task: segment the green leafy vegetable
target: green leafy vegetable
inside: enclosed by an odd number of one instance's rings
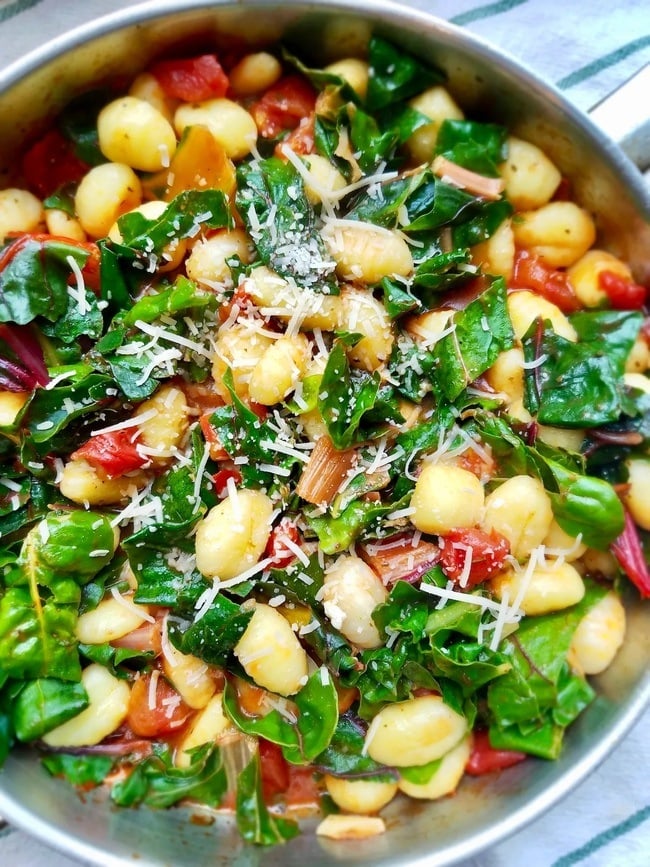
[[[0,322],[29,323],[39,315],[52,322],[65,314],[69,304],[68,282],[72,274],[72,268],[68,260],[72,259],[77,266],[83,267],[89,255],[88,251],[76,244],[58,240],[37,240],[26,236],[25,240],[15,242],[15,252],[0,273]]]
[[[480,174],[492,177],[499,177],[498,167],[507,157],[507,130],[499,125],[465,120],[445,119],[441,125],[436,140],[436,154],[441,155],[453,162]]]
[[[294,822],[275,816],[269,812],[265,804],[262,789],[261,765],[259,755],[255,755],[237,777],[236,816],[238,829],[245,841],[260,845],[272,845],[284,842],[296,836],[300,831]]]
[[[514,343],[514,334],[507,309],[505,281],[501,278],[495,278],[488,289],[461,311],[455,314],[452,320],[453,331],[437,342],[432,352],[438,364],[434,384],[437,391],[450,401],[455,400],[469,384],[491,366],[501,352],[512,347]]]
[[[111,793],[112,800],[119,806],[132,806],[143,803],[152,808],[166,808],[186,798],[192,798],[213,808],[219,805],[228,787],[226,774],[219,749],[207,744],[193,753],[191,764],[186,768],[174,767],[172,750],[167,746],[153,744],[153,754],[136,765],[130,775],[113,786]]]
[[[52,678],[44,678],[27,682],[18,695],[13,708],[13,723],[17,738],[22,741],[30,741],[38,738],[75,716],[87,707],[89,702],[86,691],[81,683],[73,683]]]
[[[526,361],[536,366],[527,373],[525,384],[525,403],[530,412],[536,415],[540,423],[565,427],[593,427],[616,421],[623,411],[624,392],[622,379],[626,361],[642,322],[641,313],[614,311],[587,311],[573,315],[571,319],[579,338],[577,343],[565,339],[548,327],[540,328],[540,323],[533,323],[523,340]],[[539,364],[541,356],[545,362]]]
[[[294,280],[307,290],[334,294],[338,292],[334,274],[334,263],[328,255],[320,232],[316,229],[314,212],[305,194],[302,180],[294,166],[275,157],[264,160],[240,164],[237,171],[238,187],[236,198],[237,207],[255,244],[262,262],[281,275]]]
[[[111,756],[97,755],[78,755],[62,753],[56,753],[42,757],[42,765],[54,776],[62,776],[74,785],[86,787],[90,785],[97,786],[104,782],[113,767],[115,761]]]
[[[370,67],[370,72],[366,102],[368,109],[372,111],[386,107],[420,93],[428,87],[445,81],[442,72],[421,62],[401,49],[381,37],[373,36],[370,41],[368,58]]]
[[[286,759],[295,764],[303,764],[311,761],[327,747],[336,728],[338,717],[338,698],[334,683],[326,670],[321,668],[309,677],[307,684],[291,699],[296,708],[296,719],[292,722],[275,708],[263,717],[252,717],[240,711],[234,687],[227,684],[224,693],[224,710],[240,730],[247,734],[260,736],[281,746]]]
[[[331,351],[322,377],[318,402],[318,408],[334,445],[339,450],[379,435],[390,421],[404,421],[392,398],[391,389],[381,386],[381,378],[377,372],[370,374],[358,369],[351,368],[346,355],[343,341],[339,339],[335,343]]]
[[[208,228],[222,228],[231,226],[232,221],[227,198],[221,190],[185,190],[174,198],[159,217],[150,219],[136,211],[124,215],[118,219],[118,225],[122,238],[122,244],[146,255],[161,255],[172,239],[186,238],[195,232],[198,225]]]

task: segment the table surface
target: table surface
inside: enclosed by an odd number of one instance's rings
[[[560,89],[580,108],[587,111],[650,61],[650,2],[646,0],[571,2],[564,0],[501,0],[493,3],[479,0],[409,0],[403,4],[431,12],[467,28],[508,51]],[[588,867],[646,867],[650,862],[650,776],[649,709],[611,756],[577,790],[523,831],[460,867],[504,867],[523,862],[529,867],[568,867],[578,864]],[[0,65],[6,65],[51,38],[96,17],[134,4],[127,0],[0,0]],[[0,864],[15,867],[72,867],[79,863],[55,852],[20,829],[0,827]]]

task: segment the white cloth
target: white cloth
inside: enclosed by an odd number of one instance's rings
[[[533,70],[562,89],[581,108],[587,111],[624,82],[650,60],[650,0],[590,0],[589,4],[558,0],[499,0],[487,3],[481,0],[409,0],[404,4],[429,11],[466,27],[521,60]],[[461,867],[509,867],[518,863],[531,867],[647,867],[650,860],[650,714],[649,710],[619,747],[589,779],[544,816],[508,840],[467,862]],[[134,4],[128,0],[65,0],[0,0],[0,64],[9,64],[43,42],[89,20]],[[73,867],[77,863],[52,851],[23,832],[10,828],[0,831],[0,864],[15,867]]]

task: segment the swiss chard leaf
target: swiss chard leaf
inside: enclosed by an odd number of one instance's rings
[[[364,371],[351,368],[346,355],[343,341],[339,339],[335,343],[331,351],[322,377],[318,402],[318,408],[334,445],[338,449],[344,449],[379,435],[390,421],[403,422],[390,389],[381,386],[381,378],[377,372],[370,374]]]
[[[274,475],[270,469],[261,469],[260,465],[281,468],[281,478],[285,477],[282,469],[291,470],[299,460],[288,455],[280,458],[272,446],[278,437],[277,431],[266,422],[261,420],[239,397],[234,390],[232,371],[228,369],[223,378],[223,382],[230,392],[232,402],[217,409],[210,418],[210,422],[216,430],[220,441],[227,453],[233,458],[246,456],[247,462],[238,466],[245,487],[258,486],[266,486],[272,483]]]
[[[134,669],[141,669],[152,662],[154,655],[154,651],[144,651],[118,647],[113,647],[110,643],[89,645],[80,643],[78,650],[89,661],[100,664],[115,676],[121,678],[127,678]],[[130,663],[126,667],[125,663]]]
[[[293,165],[278,158],[272,158],[240,164],[237,171],[238,187],[236,198],[237,207],[254,242],[262,262],[284,277],[294,280],[306,290],[336,294],[338,290],[334,275],[335,263],[327,253],[321,234],[316,228],[314,212],[306,196],[302,179]]]
[[[232,226],[232,218],[226,195],[220,190],[185,190],[174,198],[159,217],[150,219],[135,210],[118,218],[118,225],[122,238],[122,244],[143,254],[159,256],[169,244],[171,240],[187,238],[196,232],[196,227],[223,228]]]
[[[423,63],[397,46],[378,36],[373,36],[370,41],[368,58],[370,70],[366,103],[369,110],[374,111],[402,101],[421,92],[432,85],[441,83],[446,79],[441,71]]]
[[[154,754],[137,764],[128,777],[114,785],[111,792],[111,798],[118,806],[134,806],[142,803],[153,808],[166,808],[186,798],[191,798],[212,807],[218,806],[227,790],[228,786],[226,774],[219,749],[208,745],[200,748],[193,754],[191,764],[186,768],[175,767],[173,763],[172,752],[168,746],[154,745]]]
[[[605,588],[589,582],[584,599],[571,608],[550,614],[522,619],[518,630],[505,640],[505,654],[511,664],[511,670],[488,687],[488,705],[492,718],[490,741],[496,746],[493,734],[498,731],[513,733],[511,727],[524,727],[532,732],[537,728],[553,733],[553,737],[543,737],[536,753],[543,747],[548,753],[545,757],[555,757],[561,743],[561,733],[554,722],[549,729],[550,713],[557,719],[570,719],[576,707],[576,692],[574,684],[567,688],[566,659],[572,637],[581,619],[605,595]],[[571,709],[571,713],[563,714],[563,700]],[[586,698],[586,692],[581,690],[581,701]],[[524,751],[531,752],[535,751],[530,747]]]
[[[539,423],[567,427],[595,427],[616,421],[623,411],[624,388],[622,378],[627,357],[635,340],[642,322],[641,313],[617,311],[584,311],[571,318],[579,338],[577,343],[567,340],[548,327],[540,328],[540,322],[533,323],[523,340],[524,353],[527,362],[535,364],[543,357],[543,362],[527,372],[525,383],[525,401],[527,409],[538,417]]]
[[[12,707],[12,719],[17,738],[23,742],[35,740],[78,714],[88,706],[89,700],[86,691],[80,682],[61,681],[53,677],[28,681],[18,695]]]
[[[203,291],[193,282],[180,275],[171,287],[150,295],[146,295],[139,299],[126,313],[122,319],[122,325],[129,328],[139,321],[151,323],[164,314],[173,315],[208,306],[214,306],[215,300],[215,294]]]
[[[319,772],[350,779],[363,779],[370,778],[377,781],[393,781],[397,775],[395,770],[380,764],[364,753],[364,746],[366,727],[352,712],[348,712],[340,717],[335,731],[327,748],[314,759],[314,764]]]
[[[101,336],[104,326],[103,317],[96,296],[87,289],[82,291],[83,301],[78,301],[80,290],[76,289],[75,296],[68,295],[66,308],[60,317],[53,323],[45,321],[41,323],[41,331],[48,336],[57,338],[67,344],[72,343],[83,337],[95,340]]]
[[[394,502],[387,502],[359,499],[355,499],[336,516],[330,514],[307,516],[308,525],[318,537],[320,548],[327,554],[336,554],[346,549],[363,534],[372,535],[373,528],[378,534],[380,520],[391,513],[407,506],[406,500]]]
[[[26,425],[33,443],[38,444],[48,444],[55,436],[68,427],[77,419],[105,408],[112,401],[108,394],[108,390],[114,387],[114,382],[110,377],[94,372],[85,376],[77,382],[57,386],[51,389],[38,389],[31,401],[25,416]]]
[[[498,167],[507,157],[507,130],[501,125],[464,120],[447,119],[441,124],[436,141],[436,154],[441,155],[453,162],[480,174],[492,177],[498,177]]]
[[[211,664],[218,665],[225,665],[231,652],[245,631],[253,614],[253,609],[246,610],[220,593],[215,598],[206,612],[199,618],[195,618],[190,627],[183,631],[170,621],[170,638],[182,653],[194,655]]]
[[[455,400],[468,385],[491,366],[501,352],[512,347],[514,343],[514,334],[507,309],[505,281],[501,278],[495,278],[488,289],[461,311],[457,312],[452,319],[454,330],[436,343],[432,352],[438,364],[434,384],[436,390],[449,401]]]
[[[285,758],[293,764],[309,763],[327,747],[336,729],[338,718],[338,700],[335,686],[326,669],[322,668],[310,676],[306,684],[292,699],[296,707],[296,719],[292,723],[276,709],[261,717],[253,717],[240,710],[234,687],[226,685],[223,698],[225,713],[244,734],[260,736],[281,746]]]
[[[115,761],[112,757],[103,755],[78,755],[62,753],[55,753],[42,757],[42,764],[52,776],[63,777],[75,786],[97,786],[104,782],[113,767]]]
[[[27,587],[9,587],[0,600],[0,670],[16,678],[30,678],[53,677],[77,682],[82,674],[76,649],[77,643],[75,632],[77,620],[77,607],[72,604],[59,604],[51,597],[41,601],[37,608]]]
[[[72,269],[68,259],[72,259],[78,267],[83,267],[90,253],[78,245],[60,240],[37,240],[26,236],[24,241],[16,242],[16,250],[0,273],[0,322],[13,322],[26,325],[39,315],[53,322],[65,314],[69,303],[68,282],[72,274]]]
[[[237,828],[245,841],[260,845],[274,845],[291,839],[299,833],[299,828],[294,822],[275,816],[268,811],[263,797],[261,763],[257,753],[237,777],[236,810]]]

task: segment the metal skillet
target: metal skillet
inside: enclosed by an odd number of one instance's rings
[[[577,201],[595,214],[600,244],[630,262],[638,281],[650,282],[650,197],[638,169],[609,137],[551,87],[505,54],[450,24],[383,0],[321,0],[315,3],[262,0],[236,2],[169,0],[132,7],[85,25],[40,48],[0,74],[0,183],[8,180],[22,141],[53,117],[74,94],[106,78],[132,76],[167,49],[179,44],[218,45],[237,37],[254,47],[284,39],[304,51],[307,45],[317,63],[361,51],[370,31],[380,32],[412,52],[446,69],[449,89],[470,116],[502,122],[518,135],[537,143],[571,180]],[[0,775],[0,812],[10,821],[71,856],[105,867],[136,863],[143,867],[221,865],[332,865],[336,864],[447,865],[477,854],[525,825],[566,795],[607,756],[650,702],[650,606],[642,606],[630,593],[627,641],[611,668],[596,680],[598,698],[569,732],[564,753],[557,762],[528,761],[493,778],[465,779],[455,797],[428,804],[400,801],[386,810],[389,834],[352,844],[324,840],[308,832],[278,850],[252,849],[241,842],[233,821],[220,816],[209,825],[190,821],[197,810],[148,811],[118,810],[100,795],[80,796],[66,785],[45,775],[33,753],[13,754]],[[637,161],[650,161],[650,137],[628,122],[627,148]],[[603,106],[598,113],[604,122],[609,110]]]

